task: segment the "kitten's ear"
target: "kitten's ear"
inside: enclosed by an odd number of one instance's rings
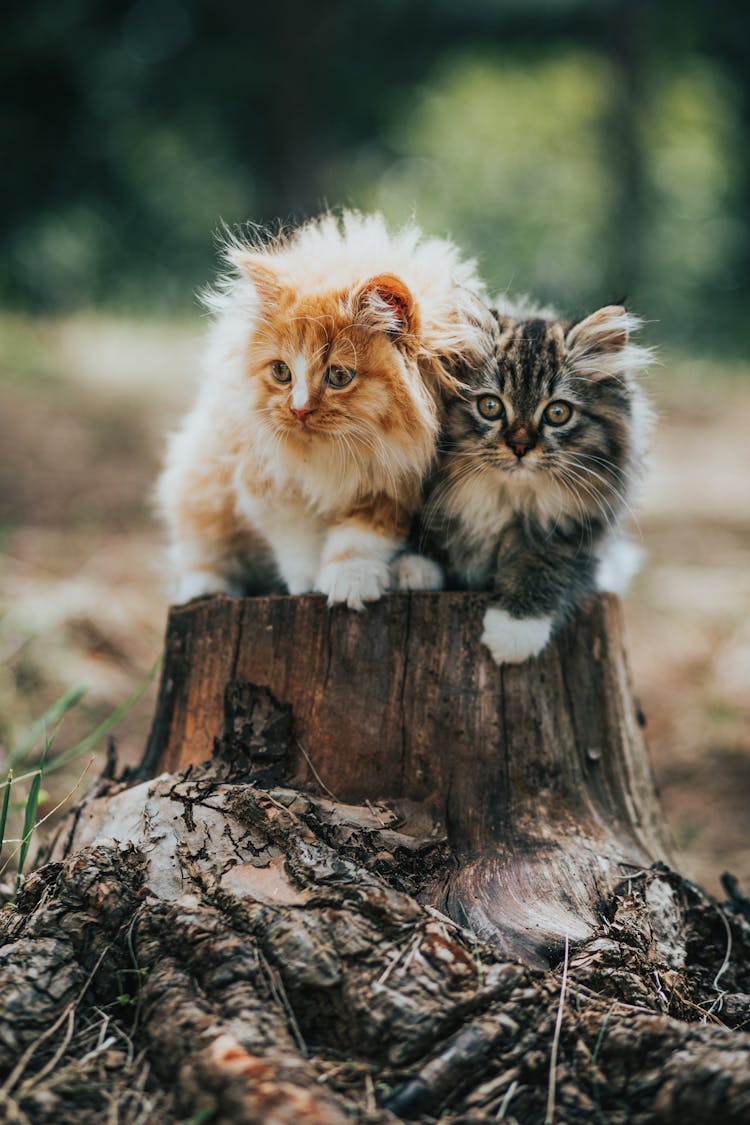
[[[372,327],[385,332],[393,338],[402,337],[413,332],[416,313],[414,300],[410,291],[403,281],[393,274],[381,274],[369,279],[355,289],[352,297],[357,316]]]
[[[268,257],[246,251],[239,250],[230,252],[230,259],[238,273],[242,276],[250,279],[258,295],[264,300],[271,300],[277,297],[281,291],[282,287],[281,279],[275,267],[270,264]]]
[[[600,309],[569,328],[566,335],[566,350],[575,373],[581,377],[595,381],[611,377],[628,379],[649,365],[653,357],[652,350],[632,342],[631,335],[641,327],[641,320],[621,305],[611,305]]]
[[[629,332],[634,320],[622,305],[610,305],[600,309],[573,325],[567,333],[566,342],[567,348],[584,355],[591,355],[595,353],[611,353],[623,350],[627,346],[629,339]]]

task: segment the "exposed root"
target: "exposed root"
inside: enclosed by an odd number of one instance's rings
[[[60,845],[60,857],[28,878],[17,905],[0,913],[0,1120],[61,1125],[166,1125],[170,1122],[255,1123],[431,1122],[476,1123],[495,1120],[630,1123],[744,1122],[750,1118],[750,982],[750,924],[735,899],[721,907],[663,866],[631,874],[612,897],[603,929],[583,945],[572,946],[560,968],[544,973],[503,961],[497,950],[417,900],[421,875],[439,861],[440,841],[407,838],[390,809],[347,806],[288,789],[250,785],[206,769],[129,789],[109,783],[110,794],[89,802],[75,839]]]

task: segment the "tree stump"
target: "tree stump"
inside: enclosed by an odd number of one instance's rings
[[[729,877],[722,906],[652,858],[663,850],[661,820],[627,678],[616,602],[592,600],[540,660],[523,668],[496,668],[478,643],[485,597],[423,594],[389,597],[362,616],[325,608],[319,598],[200,601],[171,611],[160,699],[140,779],[103,777],[58,833],[13,904],[0,913],[0,1121],[35,1125],[330,1125],[399,1125],[486,1125],[497,1120],[546,1125],[746,1125],[750,1114],[750,979],[750,902]],[[559,949],[553,968],[533,968]]]
[[[165,661],[155,719],[139,777],[177,771],[209,760],[222,740],[242,744],[253,725],[254,687],[264,687],[290,716],[292,754],[275,776],[291,786],[327,794],[343,804],[384,803],[397,815],[400,831],[446,840],[451,862],[426,882],[419,896],[508,955],[536,965],[557,961],[565,939],[584,940],[601,920],[601,904],[626,874],[667,858],[665,831],[627,670],[619,606],[613,597],[591,599],[537,661],[498,668],[479,641],[488,595],[459,593],[390,594],[361,614],[326,606],[323,597],[209,598],[172,609],[168,622]]]

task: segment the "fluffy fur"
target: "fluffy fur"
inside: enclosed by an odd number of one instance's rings
[[[650,412],[635,375],[649,363],[650,353],[630,340],[639,322],[621,306],[608,306],[573,324],[546,315],[519,315],[507,308],[497,309],[492,334],[491,359],[462,373],[466,392],[447,404],[440,459],[431,481],[420,521],[420,541],[445,567],[450,586],[495,590],[496,606],[487,613],[483,640],[499,663],[519,663],[538,653],[581,596],[596,585],[620,589],[637,565],[637,549],[620,534],[619,524],[631,504],[642,472],[650,426]]]
[[[229,271],[206,301],[215,315],[206,353],[206,375],[195,406],[171,441],[157,496],[171,535],[173,564],[179,599],[212,592],[256,592],[284,589],[294,594],[317,590],[356,609],[380,596],[390,582],[389,564],[404,540],[419,500],[422,479],[434,455],[441,396],[456,384],[454,370],[476,362],[488,340],[474,264],[462,261],[451,243],[422,237],[413,225],[389,234],[381,217],[352,214],[310,222],[287,237],[230,243],[226,252]]]

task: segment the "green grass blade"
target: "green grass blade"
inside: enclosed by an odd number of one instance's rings
[[[45,740],[45,744],[38,771],[32,779],[26,804],[24,816],[24,823],[22,835],[22,842],[20,847],[16,886],[16,893],[20,885],[24,866],[36,823],[36,819],[42,780],[48,755],[54,736]],[[10,786],[7,786],[6,792],[10,792]],[[58,727],[62,721],[61,717]]]
[[[59,723],[66,714],[81,701],[88,689],[86,685],[79,685],[68,690],[54,702],[46,712],[32,724],[23,740],[15,747],[11,751],[9,755],[9,766],[14,768],[26,758],[34,748],[41,737],[45,735],[50,725]]]
[[[126,700],[116,708],[91,732],[74,745],[53,759],[46,768],[47,773],[57,770],[77,757],[94,749],[97,745],[135,705],[144,693],[154,678],[162,663],[164,657],[160,655],[146,676]]]
[[[15,761],[29,753],[43,731],[47,730],[51,722],[57,722],[54,731],[45,738],[45,743],[38,770],[33,773],[24,812],[24,822],[20,845],[16,887],[16,894],[22,882],[23,871],[35,826],[43,776],[67,764],[77,757],[93,749],[138,701],[154,678],[163,661],[161,654],[146,676],[126,700],[121,704],[89,734],[67,750],[50,761],[49,753],[66,713],[82,698],[85,688],[75,688],[65,693],[34,725],[24,741],[14,752],[13,757]],[[3,799],[3,810],[7,812],[11,787],[11,776],[9,772]]]
[[[25,809],[22,837],[22,842],[20,847],[18,865],[16,885],[16,894],[21,884],[23,869],[36,822],[36,816],[42,777],[41,767],[39,772],[33,777],[29,791]]]
[[[0,853],[1,855],[4,844],[11,789],[13,781],[13,772],[11,768],[7,775],[2,804],[0,811]]]

